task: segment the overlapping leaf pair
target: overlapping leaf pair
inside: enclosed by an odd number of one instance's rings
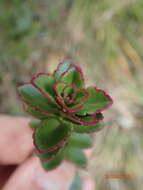
[[[103,116],[101,112],[112,104],[112,98],[108,95],[102,90],[95,87],[90,87],[86,88],[83,75],[81,68],[70,61],[65,61],[60,64],[53,74],[40,73],[33,78],[29,83],[22,86],[18,88],[18,92],[19,96],[23,102],[24,107],[26,111],[40,120],[36,127],[33,137],[34,137],[34,143],[37,149],[37,154],[43,162],[43,166],[47,169],[51,169],[59,165],[65,156],[76,163],[77,162],[85,162],[85,157],[79,148],[79,144],[87,142],[89,145],[90,139],[89,135],[75,133],[87,133],[97,131],[101,129],[99,121],[103,119]],[[75,143],[72,143],[78,139],[79,143],[76,143],[76,149],[75,147]],[[80,143],[80,141],[83,137],[86,138]],[[86,144],[83,148],[87,148]]]

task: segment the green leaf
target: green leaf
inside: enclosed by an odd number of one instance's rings
[[[94,126],[90,126],[78,125],[73,124],[73,131],[77,133],[88,133],[97,132],[101,130],[104,126],[99,123],[95,124]]]
[[[54,76],[46,74],[47,73],[41,73],[39,74],[38,75],[38,76],[33,78],[32,81],[32,83],[38,87],[40,89],[41,93],[43,93],[46,97],[47,95],[47,98],[51,99],[52,102],[56,104],[55,99],[55,93],[53,89],[53,84],[55,83],[55,79]]]
[[[64,82],[57,82],[55,86],[55,92],[57,95],[57,99],[60,106],[61,104],[61,107],[67,111],[74,112],[78,110],[80,110],[83,105],[79,104],[69,106],[65,104],[67,104],[67,102],[65,99],[67,98],[63,99],[65,98],[61,96],[64,96],[64,92],[65,86],[66,86]]]
[[[109,96],[105,95],[105,94],[103,91],[99,91],[101,90],[94,88],[90,87],[86,89],[90,92],[90,95],[88,99],[84,101],[84,107],[82,108],[83,109],[75,113],[81,115],[86,113],[90,114],[102,109],[105,109],[110,103],[111,105],[111,98],[110,100]]]
[[[63,149],[61,152],[57,154],[54,158],[48,161],[42,162],[42,165],[43,167],[46,171],[51,170],[59,166],[63,160],[65,156],[65,152]]]
[[[78,115],[76,114],[77,117],[83,120],[83,122],[92,122],[94,117],[93,115]],[[85,125],[87,124],[82,124]]]
[[[70,67],[74,66],[74,65],[71,60],[65,60],[64,62],[60,63],[57,69],[54,74],[55,78],[58,79],[60,78],[63,73],[67,71]]]
[[[62,95],[63,91],[66,86],[66,84],[62,82],[57,82],[55,85],[54,90],[55,88],[55,94],[58,96],[62,97]]]
[[[88,98],[89,94],[87,90],[85,89],[81,89],[77,91],[76,96],[76,101],[74,102],[82,102],[86,100]]]
[[[62,117],[64,121],[68,123],[68,126],[72,126],[72,123],[77,124],[80,122],[77,122],[77,120],[73,118],[72,118],[64,113],[60,112],[61,116]]]
[[[52,114],[48,113],[43,113],[36,110],[28,105],[24,104],[23,105],[24,109],[26,112],[39,119],[46,119],[50,116],[52,116]]]
[[[90,135],[86,134],[81,134],[73,133],[73,134],[70,139],[68,143],[69,146],[80,148],[91,148],[93,144],[92,145],[92,140]]]
[[[76,174],[72,184],[71,183],[70,190],[82,190],[83,186],[83,184],[82,180],[79,175]]]
[[[76,90],[73,86],[69,85],[66,85],[65,89],[64,90],[64,95],[68,95],[67,96],[74,93]]]
[[[83,80],[81,71],[77,70],[77,69],[76,67],[72,67],[68,69],[67,72],[62,75],[60,79],[61,82],[65,82],[67,85],[74,84],[80,88],[84,87],[84,80]]]
[[[53,118],[49,118],[48,120],[43,120],[45,121],[41,122],[41,126],[37,128],[36,129],[34,137],[35,145],[36,145],[38,150],[41,151],[47,151],[47,152],[51,150],[56,149],[67,140],[70,136],[71,132],[71,128],[69,127],[65,124],[60,124],[57,120]]]
[[[57,112],[56,107],[56,106],[52,105],[54,104],[50,102],[49,99],[45,98],[37,88],[36,88],[31,84],[26,84],[18,88],[18,91],[20,96],[25,103],[26,101],[26,104],[29,104],[35,107],[40,110],[42,110],[46,112],[55,112],[55,113]]]
[[[29,126],[33,129],[36,129],[38,126],[39,128],[39,126],[41,122],[40,120],[34,119],[35,120],[31,120],[29,124],[31,125]]]
[[[61,150],[61,148],[54,150],[50,152],[43,153],[39,153],[38,151],[35,152],[38,157],[39,157],[41,161],[48,161],[52,159],[58,154],[59,154],[59,153]]]
[[[68,147],[66,152],[65,157],[67,158],[72,162],[80,167],[84,167],[83,168],[87,165],[87,160],[85,155],[80,149],[72,147]]]
[[[84,105],[80,103],[78,104],[72,105],[68,105],[67,108],[69,111],[73,110],[75,110],[71,112],[76,112],[77,108],[79,111],[83,106]]]

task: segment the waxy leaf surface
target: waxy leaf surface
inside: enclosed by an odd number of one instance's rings
[[[40,127],[36,128],[36,130],[34,136],[34,141],[36,146],[40,153],[41,152],[48,152],[50,151],[58,148],[67,141],[71,134],[70,127],[67,127],[66,124],[59,125],[61,124],[54,118],[49,118],[48,120],[44,120],[41,125]]]
[[[57,106],[53,106],[53,105],[47,98],[43,96],[39,90],[31,84],[26,84],[18,88],[19,95],[24,102],[29,105],[31,105],[40,110],[42,110],[46,112],[53,112],[51,113],[57,112],[56,107]]]
[[[69,159],[69,160],[75,164],[80,167],[85,167],[87,164],[87,160],[85,155],[80,149],[72,147],[69,147],[66,153],[65,157]]]
[[[55,104],[56,104],[55,99],[55,93],[53,89],[52,85],[55,84],[55,79],[53,75],[49,75],[45,73],[40,73],[40,74],[33,78],[31,82],[33,83],[31,84],[34,84],[41,92],[46,97],[52,102]]]
[[[84,80],[82,78],[82,74],[79,70],[78,71],[76,67],[70,67],[67,71],[67,72],[62,75],[60,79],[60,81],[64,82],[68,85],[73,84],[79,87],[80,88],[84,87]]]
[[[80,148],[91,148],[93,144],[92,141],[91,137],[89,137],[91,136],[87,134],[83,134],[73,133],[68,143],[69,146]]]
[[[102,91],[98,89],[90,87],[86,89],[90,92],[90,95],[88,99],[84,101],[84,106],[81,111],[78,111],[77,114],[81,115],[86,113],[89,114],[94,113],[98,111],[99,113],[99,111],[104,109],[112,103],[110,98]]]
[[[103,125],[99,123],[95,124],[94,126],[90,126],[78,125],[73,124],[73,128],[74,132],[79,133],[89,133],[96,132],[100,131],[103,127]]]
[[[63,61],[65,62],[60,63],[54,74],[55,78],[58,79],[62,76],[62,74],[66,72],[70,67],[74,66],[75,65],[71,62],[73,61],[67,60]]]
[[[48,171],[49,170],[51,170],[59,166],[63,160],[65,156],[65,154],[64,150],[61,150],[60,153],[59,153],[52,159],[51,160],[42,162],[42,165],[44,169]]]

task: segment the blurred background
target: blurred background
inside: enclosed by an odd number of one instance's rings
[[[22,109],[21,103],[18,100],[16,94],[16,86],[25,82],[29,81],[32,76],[39,72],[45,71],[52,72],[60,62],[66,58],[72,58],[81,64],[88,84],[94,84],[99,88],[103,88],[112,96],[114,103],[111,109],[105,112],[104,129],[95,136],[94,151],[88,167],[86,171],[80,171],[82,175],[92,176],[95,181],[97,190],[139,190],[143,189],[143,125],[143,48],[143,0],[52,0],[23,0],[1,0],[0,3],[0,112],[5,114],[26,116]],[[112,174],[128,174],[132,177],[128,179],[111,178],[106,180],[105,175]]]

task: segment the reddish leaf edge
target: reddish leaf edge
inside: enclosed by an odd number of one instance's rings
[[[79,64],[77,63],[75,63],[75,61],[71,59],[66,59],[61,62],[59,64],[57,68],[53,73],[54,76],[56,72],[57,73],[59,70],[62,64],[64,64],[64,63],[69,61],[70,62],[74,65],[70,67],[66,70],[66,71],[61,74],[63,74],[67,72],[69,68],[74,67],[76,68],[74,69],[76,69],[80,72],[82,80],[85,81],[83,73],[81,68]]]
[[[70,138],[65,138],[57,144],[50,148],[46,149],[40,149],[36,143],[35,137],[36,131],[37,130],[34,130],[33,137],[33,143],[36,149],[39,153],[47,153],[55,150],[59,148],[63,147],[68,140]]]
[[[83,81],[84,86],[85,86],[85,82],[84,77],[82,70],[79,66],[75,65],[70,67],[69,67],[66,71],[62,73],[59,79],[60,80],[67,74],[69,74],[67,73],[71,71],[69,70],[75,69],[78,73],[79,71],[80,76],[80,80]]]
[[[69,59],[64,59],[63,61],[59,63],[57,67],[54,71],[53,74],[55,75],[58,71],[59,73],[59,70],[62,64],[63,64],[68,61],[72,61]]]
[[[77,120],[78,120],[78,122],[74,121],[77,123],[89,126],[92,126],[98,122],[99,122],[99,118],[97,121],[96,116],[97,113],[102,111],[106,109],[112,105],[113,104],[113,100],[112,99],[104,90],[96,88],[95,86],[94,89],[99,92],[102,92],[106,97],[109,101],[110,102],[109,104],[105,106],[101,109],[95,110],[97,111],[90,115],[93,116],[93,120],[92,122],[88,122],[68,112],[69,111],[65,109],[66,111],[66,112],[62,110],[59,111],[62,112],[64,114],[65,114],[69,115],[72,119]],[[30,104],[22,98],[18,91],[18,88],[21,86],[17,87],[17,92],[18,96],[23,102],[32,107],[35,111],[43,113],[49,115],[49,113],[39,109],[34,106]],[[47,73],[42,72],[40,73],[39,73],[32,78],[33,80],[43,74],[47,74],[45,75],[50,76],[52,75]],[[57,72],[61,64],[62,64],[66,61],[64,61],[58,65],[58,67],[53,74],[55,74],[55,72]],[[80,70],[82,74],[82,71],[80,67],[77,68],[80,69]],[[23,85],[28,84],[32,84],[30,83],[26,83]],[[63,73],[63,74],[67,72],[67,71]],[[69,68],[71,68],[70,66]]]
[[[70,100],[66,98],[68,97],[65,96],[65,91],[68,87],[72,87],[76,90],[75,91],[74,95],[76,95],[76,91],[80,90],[79,89],[75,84],[70,84],[66,86],[65,87],[63,90],[64,98],[63,96],[64,102],[69,103],[69,104],[74,103],[74,100]]]
[[[44,75],[48,77],[53,76],[53,74],[42,72],[40,73],[39,73],[32,78],[30,82],[33,86],[39,90],[44,97],[45,97],[51,102],[57,106],[56,101],[55,102],[53,97],[52,99],[47,93],[45,93],[41,87],[35,83],[35,80],[41,76]]]
[[[80,128],[81,126],[79,125],[83,125],[92,126],[99,122],[101,119],[97,119],[96,116],[96,114],[88,115],[92,117],[92,121],[90,122],[88,122],[71,113],[61,110],[62,113],[67,115],[67,116],[71,117],[71,119],[77,120],[75,121],[77,125],[78,123]]]
[[[23,98],[21,96],[19,92],[18,88],[23,86],[27,84],[27,85],[32,83],[26,83],[23,85],[17,86],[16,90],[17,96],[19,99],[21,101],[25,104],[29,106],[34,110],[38,112],[42,113],[48,116],[50,115],[50,113],[42,110],[34,106],[27,101]]]
[[[68,111],[66,112],[73,113],[79,111],[83,108],[83,104],[82,104],[75,108],[70,109],[70,107],[66,106],[63,98],[62,100],[60,97],[56,97],[57,102],[63,107],[63,111],[65,112]]]
[[[94,125],[102,119],[98,119],[97,120],[96,115],[99,111],[97,111],[94,113],[90,115],[93,119],[91,122],[88,122],[80,118],[73,114],[72,114],[73,112],[70,112],[68,107],[65,105],[64,105],[62,97],[60,99],[59,93],[57,91],[56,86],[59,84],[63,84],[67,85],[66,84],[65,82],[57,82],[57,83],[53,85],[53,88],[57,97],[57,100],[64,110],[60,110],[62,113],[72,118],[72,119],[76,120],[75,122],[82,125],[92,126]],[[78,111],[81,110],[83,106],[83,105],[84,104],[80,104],[82,105],[79,109],[78,107],[79,110],[75,109],[74,108],[74,112]]]
[[[82,104],[75,108],[71,109],[67,106],[66,106],[64,102],[64,98],[61,97],[61,94],[60,96],[57,90],[57,85],[61,84],[65,84],[66,86],[66,83],[64,82],[58,82],[54,84],[53,87],[54,90],[56,95],[56,99],[59,105],[63,108],[63,112],[65,113],[69,112],[70,113],[76,112],[81,110],[83,106],[83,104]]]
[[[83,88],[80,89],[84,91],[86,95],[78,101],[76,101],[76,103],[80,103],[88,99],[91,94],[90,93],[87,89]]]
[[[100,127],[93,130],[89,132],[81,131],[83,132],[76,132],[75,130],[75,133],[77,133],[81,134],[79,133],[84,134],[92,134],[98,132],[102,130],[104,126],[102,127],[100,129]],[[89,126],[91,128],[94,126]],[[96,123],[97,124],[100,122]],[[82,126],[81,125],[81,127],[82,127]]]
[[[96,114],[103,111],[107,109],[113,104],[113,100],[112,100],[111,96],[108,95],[105,91],[94,86],[93,88],[98,92],[104,93],[103,94],[107,99],[109,102],[109,104],[108,104],[102,108],[97,110],[95,110],[97,111],[92,114]]]
[[[29,106],[27,104],[23,102],[22,106],[24,111],[28,114],[29,114],[34,117],[40,120],[41,120],[41,117],[36,116],[29,111],[25,109],[27,108],[25,107],[26,105]],[[46,114],[39,111],[35,110],[35,108],[33,108],[30,106],[28,107],[31,107],[34,111],[38,111],[36,112],[41,113],[45,115],[46,116],[47,116],[46,118],[48,119],[48,116],[51,117],[53,117],[55,116],[50,113],[46,112]]]
[[[53,73],[54,75],[58,72],[59,72],[61,65],[65,63],[66,62],[71,62],[73,66],[75,65],[74,60],[73,60],[69,58],[65,59],[59,63],[57,67],[54,71]]]
[[[46,159],[40,158],[39,155],[37,155],[42,163],[46,162],[55,158],[63,149],[61,146],[59,149],[59,151],[55,152],[53,155]],[[38,149],[35,149],[35,153],[39,154],[40,153],[36,150]]]
[[[79,100],[77,101],[78,100],[72,101],[66,100],[64,97],[65,102],[72,103],[76,102],[74,103],[78,104],[81,103],[87,99],[88,99],[91,94],[90,93],[87,89],[83,88],[80,88],[78,87],[74,84],[69,84],[71,85],[67,85],[63,90],[63,93],[65,89],[71,86],[76,89],[78,90],[76,91],[81,90],[85,92],[85,96]]]
[[[103,111],[107,109],[113,104],[113,100],[112,99],[104,90],[96,88],[95,86],[94,88],[95,90],[99,92],[102,92],[107,99],[108,99],[109,103],[110,104],[108,104],[102,108],[97,110],[93,114],[89,115],[94,118],[93,119],[91,122],[88,122],[80,118],[79,118],[76,116],[70,113],[66,113],[68,114],[73,118],[76,120],[78,120],[81,124],[89,126],[92,126],[96,124],[100,121],[104,119],[102,118],[98,119],[96,118],[96,114]]]
[[[75,108],[70,109],[70,107],[66,106],[63,98],[62,100],[60,97],[56,97],[57,102],[62,106],[64,112],[67,113],[65,112],[73,113],[79,111],[83,108],[83,104],[82,104]]]

